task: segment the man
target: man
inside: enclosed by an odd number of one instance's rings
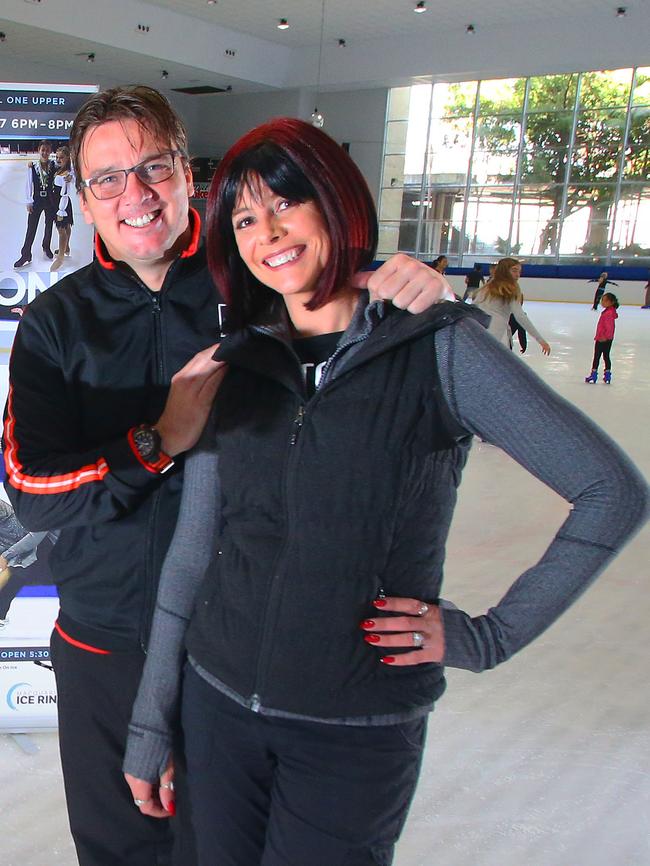
[[[475,262],[472,271],[465,276],[465,283],[466,289],[461,300],[466,301],[468,298],[472,298],[476,292],[485,282],[482,272],[482,267],[480,263]]]
[[[160,569],[174,528],[181,486],[183,453],[198,440],[224,369],[212,357],[220,330],[219,299],[207,273],[198,215],[188,207],[192,186],[185,129],[163,96],[148,87],[112,89],[92,96],[77,115],[70,138],[82,216],[96,227],[96,261],[64,279],[30,305],[18,329],[12,355],[4,440],[8,479],[7,491],[21,521],[28,529],[61,529],[50,563],[59,587],[60,612],[52,639],[52,655],[57,679],[60,747],[70,823],[81,866],[194,866],[188,833],[180,833],[172,862],[170,823],[143,817],[134,805],[120,769],[128,723],[141,672]],[[415,313],[427,307],[446,290],[446,284],[429,267],[399,255],[372,274],[359,275],[359,284]]]
[[[27,167],[26,189],[25,193],[28,218],[26,234],[20,257],[14,264],[14,268],[19,269],[30,263],[32,259],[32,247],[41,214],[45,213],[45,222],[42,246],[44,254],[48,259],[52,260],[51,241],[52,229],[56,213],[56,206],[54,188],[55,165],[50,159],[52,149],[49,141],[43,140],[38,145],[39,161],[35,163],[30,162]]]

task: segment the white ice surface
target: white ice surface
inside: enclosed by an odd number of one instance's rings
[[[649,590],[650,528],[646,528],[624,551],[590,591],[539,640],[501,668],[481,675],[449,670],[449,688],[432,716],[420,785],[395,860],[396,866],[650,866],[650,594]],[[567,512],[567,505],[495,448],[479,444],[473,449],[463,482],[448,548],[445,596],[476,615],[493,603],[528,564],[540,555]],[[621,307],[613,353],[613,385],[584,385],[584,376],[589,372],[597,314],[586,305],[527,303],[528,314],[551,343],[554,354],[546,360],[533,340],[524,359],[550,384],[603,426],[650,477],[650,310]],[[32,735],[40,750],[34,757],[22,753],[10,737],[0,737],[0,862],[5,866],[73,866],[76,862],[67,829],[55,734]]]

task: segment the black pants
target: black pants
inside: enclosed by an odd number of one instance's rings
[[[514,337],[517,336],[520,347],[520,350],[523,355],[527,348],[527,332],[517,321],[513,314],[509,319],[509,326],[512,337],[512,342],[514,345]]]
[[[605,290],[601,288],[597,288],[595,293],[594,298],[592,309],[597,311],[598,306],[603,295]]]
[[[41,214],[45,213],[45,225],[42,246],[45,251],[51,252],[51,239],[53,226],[56,215],[56,210],[54,210],[48,200],[36,197],[31,211],[28,215],[27,229],[24,243],[21,252],[22,257],[30,257],[34,240]]]
[[[595,350],[592,365],[592,370],[597,370],[598,368],[601,356],[604,358],[605,371],[611,370],[610,352],[613,340],[607,340],[605,341],[595,341]]]
[[[142,815],[134,804],[121,769],[128,724],[144,661],[144,653],[117,652],[107,655],[100,655],[76,648],[61,638],[55,630],[51,640],[52,659],[56,675],[58,695],[59,740],[69,820],[80,866],[195,866],[196,861],[187,812],[188,797],[184,795],[182,773],[177,780],[177,814],[175,818],[157,819]]]
[[[381,727],[356,727],[276,718],[255,713],[216,691],[188,665],[185,676],[182,717],[185,734],[189,786],[200,866],[390,866],[395,845],[404,824],[419,774],[426,731],[426,717],[405,724]]]

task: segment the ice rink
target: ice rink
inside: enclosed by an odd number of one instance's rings
[[[428,745],[418,792],[395,861],[396,866],[649,866],[650,858],[650,528],[646,527],[568,613],[535,643],[499,669],[479,675],[448,670],[448,690],[430,719]],[[463,481],[448,548],[444,596],[474,614],[482,613],[543,550],[568,511],[566,503],[526,473],[498,449],[478,443],[473,448]],[[650,478],[650,310],[621,307],[612,354],[613,385],[583,383],[590,369],[597,316],[587,304],[530,303],[526,304],[527,313],[552,346],[551,358],[544,358],[533,339],[524,360],[554,388],[599,423]],[[0,862],[5,866],[75,866],[76,861],[67,828],[55,733],[30,735],[39,751],[27,755],[9,735],[0,736],[0,808],[2,835]]]

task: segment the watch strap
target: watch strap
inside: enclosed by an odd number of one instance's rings
[[[130,447],[137,459],[145,469],[154,474],[162,474],[171,468],[174,464],[174,459],[159,448],[154,455],[148,458],[144,456],[138,446],[135,436],[138,430],[145,429],[153,432],[160,439],[158,431],[150,425],[143,424],[132,428],[128,431],[127,437]]]

